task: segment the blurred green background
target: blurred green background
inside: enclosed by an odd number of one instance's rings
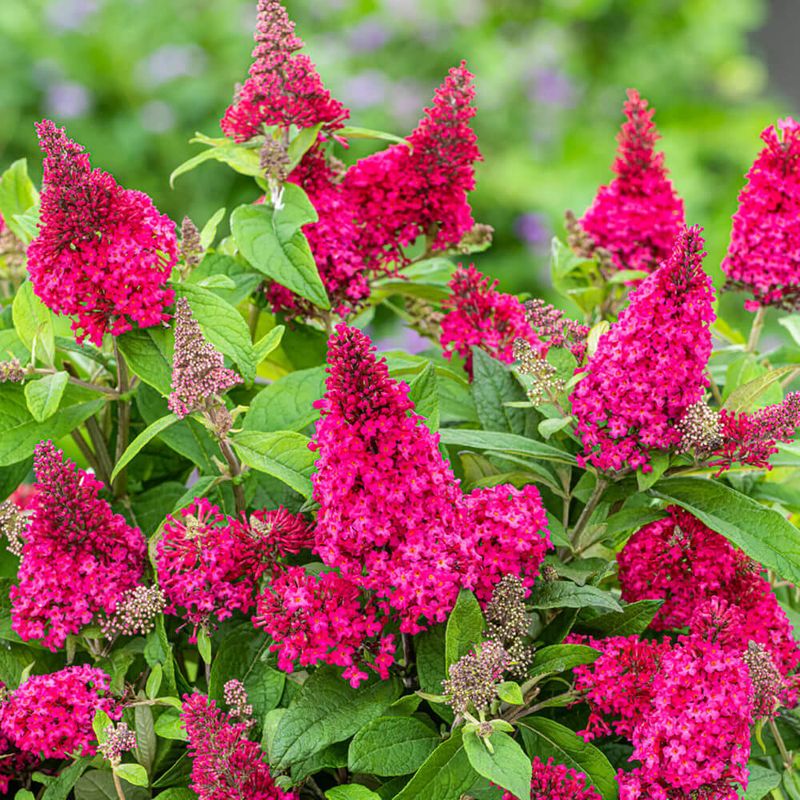
[[[729,222],[746,169],[759,148],[759,130],[793,109],[780,97],[758,52],[769,49],[757,32],[776,22],[763,0],[323,0],[287,0],[289,12],[330,90],[352,109],[352,123],[405,134],[413,127],[447,69],[464,57],[477,77],[479,113],[474,122],[486,161],[478,169],[478,189],[472,198],[477,218],[496,227],[495,248],[475,259],[510,291],[532,291],[546,283],[548,241],[554,232],[561,233],[564,209],[584,210],[601,182],[608,182],[625,88],[634,85],[655,105],[668,165],[677,188],[686,201],[688,221],[705,225],[709,241],[707,266],[720,284],[718,266],[727,242]],[[217,164],[205,165],[168,188],[168,172],[198,150],[186,142],[195,130],[218,136],[218,120],[249,65],[255,0],[2,0],[0,8],[0,166],[26,155],[37,179],[41,171],[32,123],[49,115],[90,150],[95,165],[113,172],[122,184],[148,192],[177,221],[187,212],[200,224],[217,208],[253,199],[253,184]],[[365,153],[361,144],[342,156],[347,160]]]

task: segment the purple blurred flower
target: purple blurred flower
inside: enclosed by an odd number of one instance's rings
[[[520,215],[515,221],[514,226],[514,231],[518,238],[533,250],[540,251],[548,245],[552,234],[550,228],[544,215],[534,212],[531,212]]]
[[[154,133],[163,133],[173,128],[176,123],[176,119],[174,111],[167,103],[157,100],[153,100],[142,106],[139,113],[140,121],[143,128],[148,131]]]
[[[155,87],[180,77],[195,77],[205,69],[207,59],[204,50],[196,45],[167,44],[160,47],[151,53],[139,63],[138,69],[144,80],[148,85]]]
[[[377,348],[379,352],[391,350],[401,350],[412,355],[420,353],[432,347],[432,342],[414,330],[409,328],[403,327],[387,337],[382,338],[376,342]]]
[[[352,109],[364,109],[377,105],[383,101],[389,90],[389,86],[386,76],[378,70],[368,70],[354,75],[346,80],[339,93],[344,103]]]
[[[100,0],[53,0],[48,5],[45,12],[46,21],[53,30],[60,33],[79,30],[83,28],[88,19],[100,8]]]
[[[46,116],[62,120],[70,119],[84,115],[89,111],[92,105],[92,98],[88,89],[81,84],[69,81],[57,81],[48,86],[45,94],[44,103]]]
[[[569,76],[564,72],[556,68],[543,68],[536,69],[530,79],[528,91],[529,98],[538,104],[561,108],[569,108],[575,105],[577,92],[574,84]]]
[[[349,30],[348,41],[350,50],[357,53],[365,53],[372,52],[381,48],[390,40],[391,34],[385,25],[375,18],[366,18]]]
[[[411,80],[400,80],[392,86],[389,99],[393,116],[404,129],[412,127],[418,122],[429,99],[430,93],[427,86]]]

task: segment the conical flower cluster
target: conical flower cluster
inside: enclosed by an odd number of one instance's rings
[[[160,324],[169,318],[166,308],[173,302],[173,292],[165,286],[178,257],[178,246],[173,221],[159,213],[147,195],[120,187],[108,173],[91,168],[88,154],[51,121],[46,120],[36,125],[44,160],[44,189],[42,193],[39,232],[28,248],[28,268],[36,295],[54,312],[75,317],[72,327],[81,342],[86,337],[99,346],[105,333],[117,336],[135,327],[148,327]]]
[[[707,380],[704,373],[712,347],[709,326],[714,319],[712,283],[702,268],[704,242],[698,226],[684,230],[677,239],[670,259],[651,275],[631,294],[629,305],[599,342],[597,349],[583,370],[585,375],[571,394],[572,412],[577,421],[576,430],[584,445],[581,463],[589,463],[601,470],[620,470],[626,467],[648,471],[651,451],[668,449],[680,443],[681,433],[677,426],[689,407],[701,399]]]
[[[24,640],[38,640],[53,650],[63,647],[68,635],[77,633],[100,614],[111,615],[127,592],[139,583],[144,568],[146,541],[140,530],[129,526],[121,515],[113,513],[108,503],[98,496],[104,486],[90,474],[78,468],[48,441],[36,446],[34,461],[37,484],[23,546],[17,584],[10,589],[13,628]]]
[[[328,92],[309,57],[298,52],[305,44],[294,32],[294,23],[290,20],[284,7],[278,0],[259,0],[253,59],[248,78],[221,120],[222,131],[228,136],[240,142],[264,133],[264,126],[277,126],[288,130],[293,124],[299,128],[310,128],[322,124],[327,130],[337,130],[348,117],[348,110]]]
[[[450,467],[438,451],[438,435],[431,433],[415,413],[405,385],[390,379],[385,361],[377,361],[369,339],[358,330],[341,325],[329,343],[327,394],[320,403],[322,415],[312,447],[319,452],[314,483],[314,498],[320,505],[316,526],[317,550],[325,562],[381,600],[387,612],[399,616],[402,631],[417,632],[427,623],[444,621],[461,587],[475,589],[482,600],[488,601],[495,585],[507,571],[519,575],[527,587],[533,582],[549,543],[545,516],[537,490],[531,485],[518,490],[506,485],[463,495]]]
[[[636,90],[630,88],[624,108],[626,120],[618,137],[618,155],[612,168],[617,175],[609,185],[601,186],[595,199],[580,221],[583,230],[591,236],[593,244],[610,252],[617,269],[652,271],[669,256],[673,242],[684,224],[684,206],[667,175],[663,154],[654,149],[659,136],[652,119],[654,112]]]
[[[800,124],[790,117],[764,130],[761,137],[765,144],[747,175],[747,182],[738,199],[739,205],[734,215],[730,246],[722,267],[732,285],[752,293],[753,299],[746,303],[747,308],[754,310],[760,306],[774,305],[793,310],[800,310]]]
[[[187,300],[182,297],[177,300],[175,320],[175,342],[172,377],[172,390],[168,400],[168,406],[177,416],[182,418],[195,411],[204,410],[231,387],[242,382],[240,376],[224,366],[224,357],[205,338]]]

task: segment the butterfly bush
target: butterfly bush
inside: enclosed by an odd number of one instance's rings
[[[797,311],[800,298],[800,227],[797,210],[800,206],[800,125],[789,117],[763,130],[761,137],[765,145],[747,174],[747,182],[739,196],[727,255],[721,265],[732,286],[744,290],[753,297],[744,304],[750,310],[772,305]]]
[[[196,136],[205,149],[175,170],[173,179],[196,167],[236,170],[241,206],[176,226],[141,193],[123,189],[51,120],[35,126],[45,158],[41,196],[19,161],[0,178],[3,329],[0,333],[0,573],[9,598],[0,621],[0,794],[22,798],[158,795],[216,800],[298,800],[302,797],[456,800],[461,796],[527,800],[722,800],[794,789],[800,657],[797,639],[800,391],[796,354],[797,258],[797,124],[789,119],[768,130],[734,215],[730,248],[719,273],[706,259],[701,226],[689,225],[657,145],[654,111],[635,89],[628,92],[614,173],[580,221],[568,212],[565,242],[553,241],[552,286],[536,292],[533,272],[520,271],[524,295],[500,292],[489,252],[476,265],[457,262],[489,245],[492,228],[477,220],[469,201],[481,155],[473,125],[480,80],[461,62],[449,70],[415,129],[405,137],[348,124],[350,111],[329,93],[280,2],[259,0],[251,72],[221,120],[223,137]],[[727,318],[710,278],[724,272],[722,292],[746,291],[748,314]],[[359,159],[348,147],[357,137],[375,139]]]
[[[685,229],[677,239],[670,258],[631,294],[629,305],[598,343],[597,349],[583,369],[584,376],[573,391],[570,400],[584,449],[578,460],[602,470],[649,469],[652,451],[668,450],[681,440],[676,425],[689,407],[700,399],[708,382],[704,371],[711,352],[710,324],[716,319],[712,306],[714,296],[711,280],[702,268],[704,242],[699,227]]]
[[[667,176],[663,154],[654,150],[659,135],[653,120],[654,111],[635,89],[630,89],[624,107],[625,121],[618,137],[618,155],[612,167],[616,177],[609,185],[600,187],[595,199],[580,221],[580,226],[591,238],[593,244],[610,252],[615,269],[653,271],[671,255],[674,240],[684,226],[684,205]]]
[[[28,268],[35,293],[53,312],[74,317],[72,326],[80,343],[87,336],[93,344],[100,345],[106,332],[118,336],[135,327],[145,328],[158,325],[167,320],[174,293],[166,284],[177,258],[177,242],[174,225],[168,217],[159,213],[147,195],[120,187],[109,173],[91,167],[88,154],[49,119],[36,125],[44,160],[44,185],[38,234],[27,248]]]
[[[103,484],[86,471],[79,469],[48,441],[40,443],[35,450],[34,466],[37,482],[23,543],[17,583],[10,590],[12,628],[26,641],[35,640],[54,651],[64,646],[68,635],[76,634],[102,612],[111,614],[125,593],[139,583],[144,569],[146,541],[139,529],[132,527],[99,496]]]

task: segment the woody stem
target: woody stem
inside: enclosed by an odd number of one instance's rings
[[[766,316],[766,307],[760,306],[754,318],[746,348],[745,353],[755,353],[763,330]]]

